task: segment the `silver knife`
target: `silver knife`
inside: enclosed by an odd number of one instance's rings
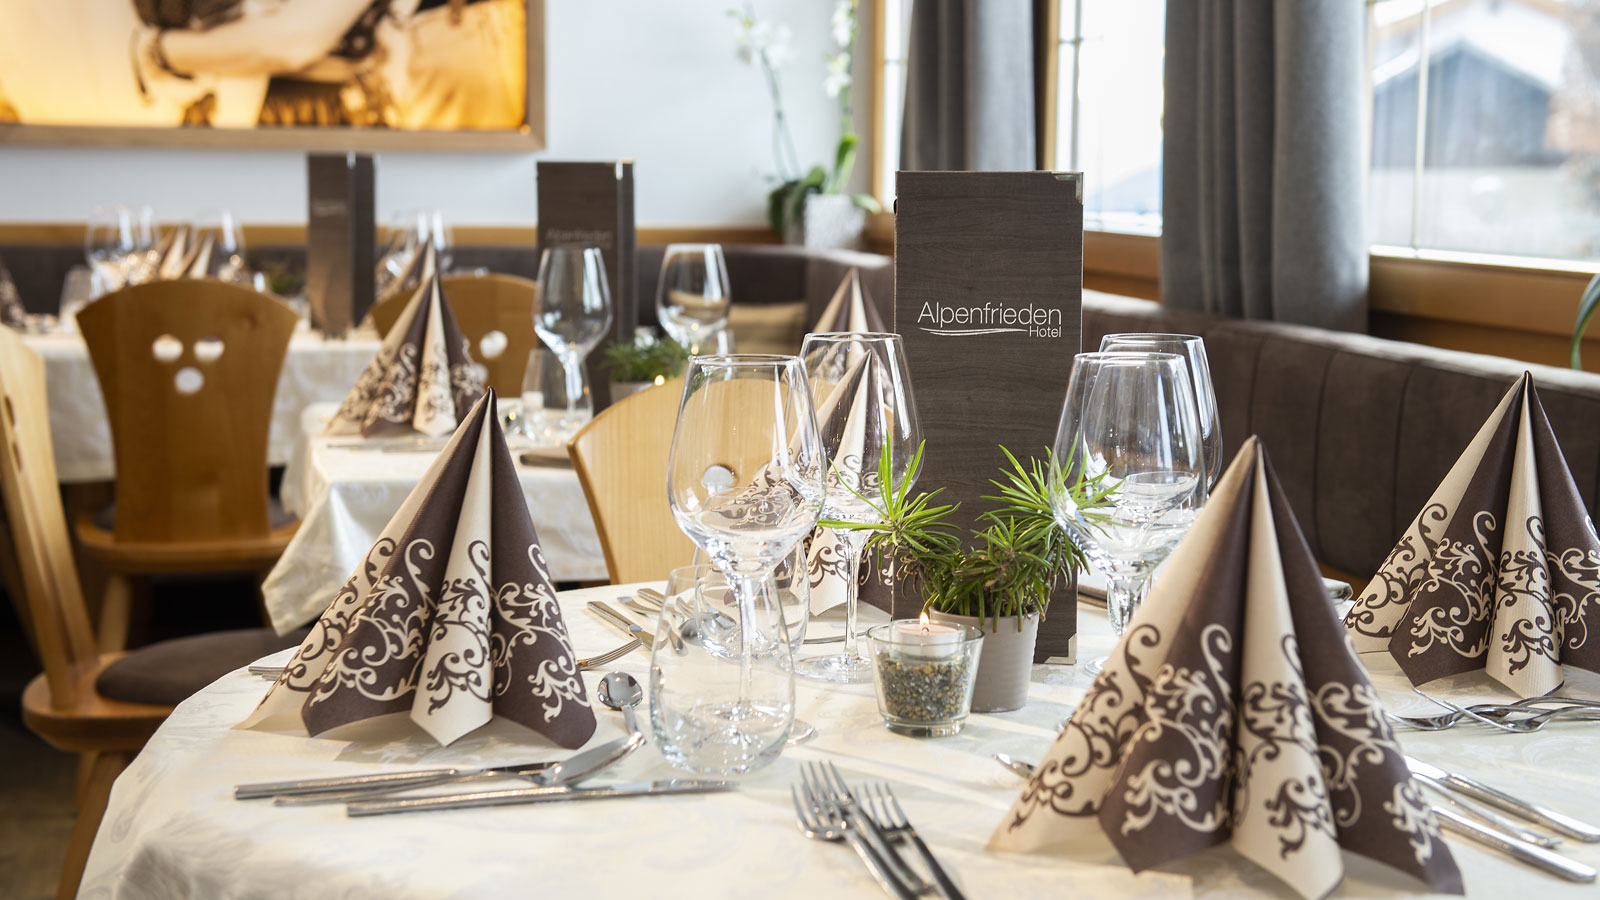
[[[1503,852],[1519,861],[1570,881],[1588,883],[1595,881],[1598,873],[1594,868],[1543,848],[1517,839],[1510,835],[1473,821],[1447,808],[1433,805],[1432,810],[1439,821],[1441,827]]]
[[[1446,784],[1429,776],[1413,771],[1412,776],[1439,797],[1452,808],[1523,841],[1547,848],[1553,848],[1563,843],[1561,838],[1549,836],[1525,827],[1483,805],[1451,791]]]
[[[602,601],[589,601],[587,605],[592,611],[616,625],[631,636],[639,639],[644,646],[653,650],[653,635],[612,607]]]
[[[550,787],[478,792],[473,793],[401,799],[360,801],[347,804],[347,816],[358,817],[420,811],[458,809],[564,801],[717,792],[735,789],[736,784],[726,781],[690,780],[664,780],[595,788]]]
[[[1600,828],[1545,807],[1524,801],[1469,778],[1439,768],[1410,756],[1405,756],[1406,761],[1413,773],[1419,773],[1438,780],[1454,791],[1539,825],[1550,828],[1563,835],[1587,842],[1600,842]]]
[[[1017,760],[1003,753],[995,753],[991,756],[1003,766],[1019,776],[1026,778],[1032,778],[1037,768],[1036,765]]]
[[[475,768],[446,768],[383,773],[245,784],[236,786],[234,798],[242,800],[282,796],[293,796],[367,789],[393,789],[427,785],[460,778],[467,778],[535,775],[543,772],[556,764],[553,760],[493,767]]]

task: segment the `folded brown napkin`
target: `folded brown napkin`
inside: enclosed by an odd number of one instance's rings
[[[832,443],[834,434],[838,436],[837,449],[830,461],[829,480],[836,479],[839,472],[847,473],[849,485],[877,484],[882,447],[881,435],[868,434],[864,407],[887,389],[876,355],[855,349],[853,361],[844,358],[852,348],[848,345],[839,345],[837,365],[844,370],[842,377],[818,405],[818,421],[825,443]],[[809,537],[806,546],[810,591],[810,610],[820,612],[845,602],[849,578],[870,574],[870,567],[862,566],[863,572],[850,572],[843,536],[829,528],[817,527]],[[830,363],[824,359],[822,367],[827,368]]]
[[[441,290],[436,273],[419,287],[327,427],[329,434],[359,433],[368,436],[415,431],[430,435],[448,434],[483,391],[483,376]]]
[[[1480,668],[1522,697],[1540,696],[1562,684],[1564,663],[1600,673],[1600,640],[1589,639],[1600,627],[1600,541],[1546,417],[1530,374],[1525,373],[1504,397],[1423,508],[1344,620],[1357,651],[1388,650],[1414,685]]]
[[[160,280],[175,280],[186,276],[193,265],[198,248],[193,241],[193,233],[189,226],[181,225],[174,228],[165,236],[159,249],[156,277]]]
[[[516,471],[496,415],[493,390],[482,396],[299,648],[272,689],[241,727],[297,720],[309,735],[385,714],[403,712],[442,744],[448,744],[499,715],[542,733],[561,747],[578,747],[590,737],[596,725]]]
[[[0,324],[18,330],[24,329],[26,325],[26,311],[11,275],[2,260],[0,260]]]
[[[812,331],[816,333],[829,332],[868,332],[879,333],[888,331],[876,307],[868,297],[861,284],[859,270],[851,268],[826,307]]]
[[[1436,891],[1462,893],[1461,875],[1410,772],[1364,670],[1346,642],[1341,639],[1316,565],[1260,442],[1252,437],[1241,449],[1063,731],[990,840],[991,850],[1028,850],[1069,845],[1101,830],[1136,872],[1224,842],[1308,898],[1321,897],[1338,884],[1343,874],[1342,848],[1418,876]]]

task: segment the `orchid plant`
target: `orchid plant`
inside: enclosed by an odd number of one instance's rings
[[[792,58],[791,31],[787,26],[757,19],[751,6],[728,12],[738,25],[738,49],[741,60],[761,70],[773,105],[773,150],[779,184],[768,195],[768,224],[781,236],[802,216],[806,200],[813,194],[843,194],[852,172],[860,139],[853,125],[851,62],[857,33],[857,0],[836,0],[829,24],[834,48],[824,56],[827,67],[822,89],[839,103],[840,133],[831,168],[817,163],[803,173],[785,111],[780,71]],[[881,212],[881,205],[869,194],[852,194],[851,201],[869,212]]]

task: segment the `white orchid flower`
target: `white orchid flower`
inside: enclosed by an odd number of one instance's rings
[[[852,82],[850,67],[851,60],[849,54],[840,53],[829,57],[827,71],[824,82],[824,90],[830,98],[837,98],[841,92],[848,88]]]
[[[835,44],[842,48],[849,46],[853,39],[856,26],[853,0],[837,0],[831,16],[831,32]]]

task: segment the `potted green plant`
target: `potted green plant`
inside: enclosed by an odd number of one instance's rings
[[[611,395],[613,402],[679,375],[684,371],[690,354],[680,345],[669,338],[658,338],[640,333],[632,342],[613,344],[606,348],[603,355],[611,384]]]
[[[823,83],[824,92],[839,102],[840,131],[830,167],[820,164],[802,169],[786,115],[779,71],[791,57],[788,27],[756,19],[752,7],[728,12],[737,21],[740,58],[761,70],[774,110],[774,154],[779,184],[767,195],[768,221],[773,231],[787,242],[812,247],[859,247],[868,212],[878,213],[883,207],[869,194],[851,194],[846,192],[860,140],[853,123],[851,64],[857,31],[857,0],[836,0],[830,21],[834,50],[825,56],[828,70]]]
[[[1065,484],[1070,464],[1058,467],[1035,458],[1025,464],[1002,446],[1008,464],[992,482],[998,492],[983,498],[999,505],[980,514],[971,535],[964,537],[950,520],[959,505],[936,505],[943,488],[911,494],[909,477],[893,483],[887,446],[879,468],[880,483],[890,485],[881,504],[873,504],[879,520],[871,523],[823,522],[828,528],[870,532],[864,547],[880,565],[888,563],[899,588],[922,599],[924,611],[934,620],[978,626],[986,633],[977,673],[972,710],[990,712],[1017,709],[1025,703],[1037,631],[1056,588],[1073,580],[1087,563],[1082,553],[1055,523],[1050,498],[1054,490],[1070,490],[1081,507],[1094,508],[1106,505],[1115,485],[1104,484],[1105,474]],[[907,472],[919,472],[923,448],[919,448]]]

